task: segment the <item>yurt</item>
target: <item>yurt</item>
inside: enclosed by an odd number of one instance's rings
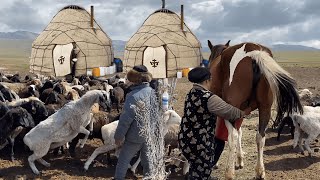
[[[184,69],[199,66],[202,59],[201,48],[200,42],[183,21],[183,5],[182,5],[181,17],[172,11],[163,8],[152,13],[144,22],[137,32],[130,38],[125,47],[124,60],[123,62],[125,70],[127,71],[135,65],[141,64],[145,65],[152,74],[154,78],[165,78],[176,77],[178,72],[182,72]]]
[[[30,59],[30,72],[44,75],[63,76],[70,74],[76,75],[86,74],[94,69],[110,66],[113,60],[113,54],[112,41],[108,36],[101,28],[94,19],[94,10],[92,5],[91,8],[91,14],[83,8],[75,5],[70,5],[63,8],[56,14],[48,25],[33,42],[32,47],[32,51]]]

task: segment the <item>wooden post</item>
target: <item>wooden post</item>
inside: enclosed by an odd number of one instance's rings
[[[91,17],[90,24],[91,28],[94,28],[94,6],[91,6]]]
[[[166,8],[165,7],[165,0],[162,0],[162,9]]]
[[[184,31],[184,16],[183,5],[181,5],[181,30]]]

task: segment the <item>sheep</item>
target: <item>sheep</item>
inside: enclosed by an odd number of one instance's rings
[[[290,128],[290,132],[292,136],[293,139],[294,137],[294,135],[295,127],[293,123],[292,118],[289,114],[287,117],[283,118],[279,125],[277,140],[279,141],[280,139],[280,135],[283,129],[286,123]],[[303,105],[304,112],[313,112],[320,113],[320,107],[304,106]]]
[[[8,142],[7,139],[8,139],[11,146],[11,159],[13,162],[14,158],[14,150],[13,150],[15,138],[22,130],[24,128],[31,128],[35,126],[32,116],[24,109],[21,107],[17,107],[7,111],[7,112],[4,116],[0,118],[0,130],[1,128],[0,135],[0,142],[6,142],[4,143],[3,143],[1,148],[5,147]]]
[[[35,85],[29,85],[27,86],[18,92],[18,96],[21,98],[27,98],[31,96],[39,97],[39,93],[36,88]]]
[[[90,136],[89,137],[90,139],[94,138],[98,138],[102,140],[103,141],[101,130],[101,127],[109,123],[111,119],[109,118],[108,113],[103,111],[98,111],[100,112],[93,113],[93,129],[89,131],[91,131],[92,132]],[[79,133],[74,139],[70,142],[69,153],[71,156],[72,157],[76,157],[75,149],[77,144],[79,140],[84,138],[84,134]],[[90,129],[89,125],[85,128]]]
[[[293,144],[293,148],[295,148],[298,144],[299,142],[299,146],[302,152],[302,154],[304,150],[302,146],[302,135],[301,135],[303,132],[307,134],[307,138],[304,145],[307,150],[309,154],[310,157],[312,153],[312,151],[310,147],[310,143],[314,141],[316,138],[320,136],[320,113],[318,112],[306,112],[302,115],[298,114],[295,114],[291,116],[295,127],[294,139]]]
[[[101,128],[102,136],[104,141],[104,145],[101,145],[103,146],[97,148],[88,159],[85,164],[83,169],[87,171],[90,165],[95,158],[100,154],[105,153],[112,150],[116,150],[116,155],[118,155],[119,149],[120,147],[117,146],[114,141],[114,135],[119,121],[115,121],[105,125]],[[174,124],[180,124],[181,122],[181,118],[176,112],[172,110],[169,110],[164,113],[163,119],[166,123],[166,126],[164,130],[165,135],[167,133],[169,129],[168,127]],[[139,162],[136,162],[132,170],[134,173],[136,166],[137,166]],[[139,161],[139,160],[140,159],[136,160]]]
[[[314,94],[308,89],[303,89],[298,91],[299,97],[301,100],[305,100],[309,98],[312,98],[310,97]]]
[[[2,93],[4,98],[10,102],[13,100],[14,100],[14,98],[12,94],[10,89],[6,86],[0,83],[0,90]]]
[[[37,160],[46,167],[50,166],[50,164],[41,158],[48,153],[49,149],[53,149],[61,146],[72,140],[80,132],[86,135],[80,145],[82,148],[90,133],[89,131],[84,128],[89,124],[91,120],[90,109],[94,103],[99,103],[99,105],[106,109],[110,110],[110,100],[106,96],[106,92],[98,90],[93,90],[88,92],[78,100],[69,102],[58,111],[49,117],[45,120],[41,122],[25,135],[23,139],[24,143],[28,146],[31,151],[34,153],[28,157],[29,166],[30,166],[34,174],[40,174],[34,163],[35,160]]]
[[[181,118],[174,110],[168,110],[163,114],[163,118],[166,123],[166,125],[164,131],[165,136],[164,138],[165,146],[167,147],[168,151],[168,156],[170,156],[172,149],[178,148],[178,134],[180,130]],[[130,167],[130,169],[134,174],[140,161],[140,157],[135,163],[135,164]]]
[[[124,100],[124,90],[120,87],[115,87],[112,89],[110,89],[110,98],[112,103],[115,104],[116,104],[117,112],[119,113],[120,111],[119,110],[120,102],[121,104]]]

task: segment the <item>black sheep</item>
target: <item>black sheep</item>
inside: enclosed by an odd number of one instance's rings
[[[5,86],[1,84],[0,85],[0,90],[2,93],[4,98],[10,102],[14,99],[12,94],[10,90],[10,89]]]
[[[0,118],[0,130],[1,128],[0,135],[0,142],[8,142],[11,146],[11,159],[13,162],[14,158],[14,152],[13,150],[15,138],[23,129],[24,128],[32,128],[36,125],[35,124],[31,115],[24,108],[20,107],[15,107],[17,108],[10,109],[4,116]]]
[[[284,117],[280,123],[279,125],[278,132],[277,140],[279,141],[280,139],[280,135],[285,125],[287,124],[290,129],[290,132],[293,140],[294,136],[294,134],[295,126],[294,126],[292,118],[289,116],[286,117]]]
[[[21,98],[27,98],[32,96],[40,98],[39,97],[39,93],[36,88],[35,85],[30,85],[28,86],[27,86],[20,91],[18,92],[18,96]]]

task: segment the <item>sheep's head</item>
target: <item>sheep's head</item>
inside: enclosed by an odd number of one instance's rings
[[[164,121],[167,125],[170,124],[180,124],[181,122],[181,116],[178,114],[173,110],[168,110],[164,113],[163,117]]]
[[[105,110],[109,112],[111,111],[111,104],[109,96],[110,98],[110,96],[107,91],[102,90],[100,91],[101,93],[99,95],[99,102],[98,102],[100,106],[101,107]]]

